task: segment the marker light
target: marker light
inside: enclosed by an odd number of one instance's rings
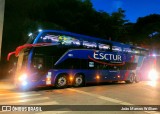
[[[100,76],[98,75],[97,74],[96,79],[100,79]]]
[[[154,69],[150,70],[150,71],[148,75],[149,79],[153,81],[157,80],[158,78],[158,74],[156,70]]]
[[[23,81],[27,79],[27,74],[22,74],[18,79],[19,81]]]
[[[73,77],[68,78],[70,79],[71,82],[73,79]]]
[[[51,81],[51,78],[49,77],[45,79],[48,81]]]
[[[38,32],[41,32],[42,30],[43,29],[39,29]]]
[[[29,33],[28,36],[32,36],[32,33]]]

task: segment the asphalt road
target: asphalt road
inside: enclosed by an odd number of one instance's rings
[[[90,114],[144,114],[160,114],[160,112],[154,110],[156,110],[157,109],[152,107],[153,111],[144,110],[142,111],[107,111],[109,110],[113,110],[114,108],[121,107],[126,108],[123,106],[145,105],[160,105],[160,82],[149,82],[149,81],[137,83],[130,84],[120,83],[113,84],[109,83],[98,85],[89,85],[86,87],[75,88],[71,87],[64,89],[47,88],[43,88],[31,91],[24,92],[15,90],[13,85],[11,82],[7,81],[0,81],[0,105],[51,105],[49,109],[55,108],[53,107],[57,105],[62,105],[64,106],[59,106],[53,111],[31,112],[22,112],[25,114],[31,113],[34,114],[83,114],[81,113]],[[12,114],[23,113],[21,112],[0,112],[1,113],[8,114]],[[71,111],[75,109],[74,108],[79,111]],[[76,105],[80,105],[77,109]],[[103,110],[105,106],[107,110]],[[70,108],[66,106],[71,105]],[[101,110],[102,107],[102,111],[96,111],[97,110]],[[109,106],[112,105],[114,106]]]

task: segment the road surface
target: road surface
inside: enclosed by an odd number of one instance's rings
[[[62,107],[60,106],[55,110],[53,111],[31,112],[22,112],[25,114],[83,114],[81,113],[90,114],[123,114],[160,114],[160,112],[156,111],[109,111],[105,110],[101,111],[96,111],[96,106],[97,104],[97,107],[101,106],[103,107],[107,105],[113,105],[111,109],[117,106],[139,105],[160,105],[160,82],[153,82],[145,81],[143,82],[130,84],[120,83],[113,84],[109,83],[98,85],[89,85],[86,87],[75,88],[71,87],[64,89],[47,88],[43,88],[31,91],[24,92],[15,90],[14,86],[13,85],[10,81],[0,81],[0,105],[52,105],[50,106],[59,105],[63,105]],[[11,114],[23,113],[21,112],[0,112],[6,114],[12,113]],[[76,108],[75,105],[80,105],[78,109],[78,111],[72,111],[72,109]],[[64,107],[68,105],[73,105],[71,109],[68,107]],[[95,110],[95,111],[91,111],[91,110]],[[89,111],[84,111],[87,110]]]

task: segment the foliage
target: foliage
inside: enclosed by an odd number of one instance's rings
[[[40,0],[37,1],[33,0],[6,0],[5,12],[4,31],[3,39],[2,56],[6,55],[9,51],[11,51],[17,47],[19,45],[20,45],[24,44],[27,40],[27,34],[32,31],[36,31],[38,28],[49,29],[61,29],[65,30],[82,34],[91,35],[91,36],[100,37],[107,39],[112,38],[112,40],[119,40],[121,35],[123,32],[123,28],[125,21],[122,19],[125,17],[124,12],[121,8],[116,12],[115,12],[111,15],[105,12],[101,11],[97,11],[92,7],[92,3],[88,0],[46,0],[48,1]]]
[[[159,46],[158,46],[160,42],[159,43],[160,39],[160,15],[156,14],[151,14],[153,15],[147,15],[149,16],[139,18],[135,24],[134,27],[134,32],[133,30],[134,37],[137,39],[134,39],[138,42],[141,42],[143,44],[148,45],[149,48],[160,48]]]
[[[138,44],[148,44],[151,42],[159,42],[160,32],[160,15],[155,14],[144,17],[139,18],[136,23],[129,23],[125,18],[125,11],[120,8],[117,12],[113,12],[111,15],[106,12],[102,11],[97,11],[93,8],[90,0],[46,0],[48,1],[41,0],[35,1],[37,0],[6,0],[5,7],[4,32],[3,36],[2,53],[2,59],[5,58],[8,52],[12,51],[18,46],[23,44],[27,41],[28,37],[27,36],[29,32],[35,31],[39,28],[46,29],[57,29],[69,31],[81,34],[83,34],[106,39],[110,39],[116,41],[127,43],[131,42]]]
[[[117,12],[113,12],[111,15],[106,12],[102,11],[97,11],[93,9],[92,4],[90,0],[46,0],[48,1],[42,0],[5,0],[5,12],[3,33],[2,48],[2,55],[1,64],[6,65],[5,61],[8,53],[14,50],[18,46],[24,44],[28,39],[28,33],[36,31],[40,28],[45,29],[55,29],[64,30],[77,33],[82,34],[93,36],[120,42],[136,44],[153,49],[155,48],[160,49],[160,15],[156,14],[148,15],[149,16],[139,18],[136,23],[129,23],[125,18],[125,11],[120,8]],[[8,68],[7,65],[4,69]]]

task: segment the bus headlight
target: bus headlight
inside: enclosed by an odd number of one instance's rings
[[[29,84],[25,81],[23,81],[22,84],[23,86],[27,86],[25,85]]]
[[[148,75],[149,79],[154,81],[158,79],[158,74],[156,70],[155,69],[151,69],[153,70],[150,70]]]
[[[25,81],[27,78],[27,74],[23,74],[19,76],[18,79],[20,81]]]

